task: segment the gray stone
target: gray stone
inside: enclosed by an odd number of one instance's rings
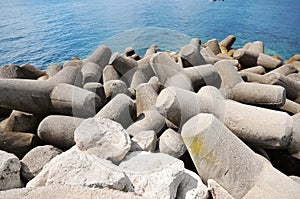
[[[182,182],[180,184],[178,188],[176,198],[179,199],[208,199],[209,197],[208,189],[206,185],[205,185],[197,174],[189,170],[185,169],[184,170],[184,178]]]
[[[125,129],[118,123],[113,121],[109,119],[95,118],[88,118],[81,123],[77,128],[74,133],[74,139],[78,148],[86,153],[95,155],[100,158],[109,160],[116,164],[120,163],[130,149],[131,147],[131,141],[129,136]]]
[[[119,123],[125,128],[126,128],[132,124],[136,115],[136,109],[135,104],[131,98],[124,94],[119,94],[116,96],[108,103],[96,114],[95,118],[105,118],[110,119]]]
[[[177,158],[181,157],[186,151],[187,150],[185,145],[180,134],[171,129],[167,129],[167,130],[163,132],[161,136],[159,138],[159,151],[162,153],[164,153],[174,157]]]
[[[151,151],[151,152],[155,151],[157,143],[157,138],[156,133],[152,130],[148,130],[150,131],[142,131],[138,133],[134,136],[132,137],[131,142],[131,150],[129,151]]]
[[[47,117],[39,124],[39,125],[37,134],[40,139],[57,147],[63,150],[64,150],[71,148],[74,144],[75,146],[74,136],[74,132],[77,127],[82,123],[84,119],[80,118],[58,115],[51,115]]]
[[[97,188],[102,188],[106,187],[118,190],[128,191],[128,187],[130,187],[131,183],[122,171],[115,165],[109,161],[100,158],[94,155],[90,155],[80,150],[75,146],[69,150],[53,158],[43,169],[37,176],[27,183],[26,188],[33,188],[41,186],[56,185],[64,185],[77,186]]]
[[[151,66],[156,75],[161,83],[166,87],[170,86],[174,86],[185,89],[189,90],[193,90],[192,89],[191,81],[185,73],[184,70],[169,57],[166,55],[162,53],[158,53],[158,54],[152,57],[150,61]]]
[[[43,116],[31,114],[32,113],[28,113],[17,111],[14,110],[9,117],[6,122],[6,124],[4,130],[6,131],[19,132],[23,132],[36,133],[39,124],[43,118]]]
[[[21,165],[19,159],[14,155],[0,150],[0,179],[1,177],[0,184],[0,191],[14,188],[18,188],[22,187],[22,182],[20,178],[20,171]]]
[[[29,64],[24,64],[20,66],[21,69],[26,79],[37,79],[42,76],[46,74],[45,72]]]
[[[299,185],[289,178],[277,170],[267,161],[262,157],[256,154],[240,140],[215,117],[210,114],[200,114],[195,116],[185,123],[182,130],[182,136],[199,174],[205,182],[209,179],[214,179],[223,187],[235,198],[257,198],[257,196],[262,196],[268,198],[275,198],[280,195],[280,198],[296,198],[300,192]]]
[[[25,76],[25,74],[24,76],[22,69],[18,66],[13,64],[10,64],[0,67],[0,78],[23,78],[24,80]]]
[[[50,145],[46,145],[44,146],[40,146],[36,147],[28,152],[22,159],[21,162],[22,167],[21,168],[21,177],[27,181],[29,181],[39,174],[38,173],[43,169],[43,168],[45,164],[46,164],[53,158],[62,152],[61,150],[57,148]]]
[[[172,199],[176,198],[177,188],[184,178],[184,166],[183,162],[177,159],[162,153],[136,152],[132,152],[123,160],[119,166],[125,173],[128,177],[132,183],[133,187],[135,193],[144,197],[155,199],[162,198],[167,198]]]
[[[131,125],[127,128],[128,133],[132,136],[134,136],[143,131],[153,130],[156,134],[159,134],[164,131],[166,127],[165,119],[154,107],[146,111],[139,115],[136,121]]]

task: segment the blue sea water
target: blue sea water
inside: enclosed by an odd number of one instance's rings
[[[276,54],[287,60],[292,55],[300,52],[300,0],[251,0],[247,1],[235,0],[227,0],[210,3],[206,0],[134,0],[127,1],[115,0],[32,0],[28,1],[22,0],[0,0],[0,65],[11,63],[19,65],[29,63],[43,69],[52,63],[60,64],[75,56],[82,58],[86,57],[101,44],[106,44],[114,51],[119,51],[123,52],[126,46],[133,46],[141,53],[154,42],[163,50],[176,50],[189,41],[192,37],[199,37],[203,42],[213,38],[221,40],[229,34],[234,34],[237,38],[234,48],[242,47],[245,42],[259,40],[264,41],[268,54]]]

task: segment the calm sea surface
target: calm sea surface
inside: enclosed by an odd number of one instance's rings
[[[125,46],[131,46],[141,53],[154,42],[163,50],[176,50],[189,41],[192,37],[199,37],[203,42],[213,38],[221,40],[229,34],[233,34],[238,38],[233,47],[238,48],[248,41],[263,40],[268,54],[277,54],[287,60],[292,54],[300,53],[300,0],[228,0],[210,3],[206,0],[132,0],[128,1],[114,0],[76,0],[0,0],[0,65],[11,63],[19,65],[29,63],[43,69],[52,63],[61,63],[75,56],[82,58],[86,57],[101,44],[106,44],[114,51],[124,51]]]

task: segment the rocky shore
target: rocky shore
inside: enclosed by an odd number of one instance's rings
[[[62,66],[52,64],[44,72],[29,64],[18,66],[10,64],[0,67],[0,198],[134,198],[165,199],[282,198],[299,198],[300,190],[300,55],[296,54],[288,60],[283,60],[279,57],[265,54],[263,41],[247,42],[242,49],[232,49],[236,39],[234,35],[229,35],[220,42],[213,38],[202,45],[200,39],[194,38],[177,53],[165,52],[158,52],[158,46],[152,45],[144,55],[137,55],[132,47],[127,47],[123,53],[113,52],[106,46],[99,46],[87,59],[74,58],[65,62]]]

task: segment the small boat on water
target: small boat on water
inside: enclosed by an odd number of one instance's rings
[[[223,0],[207,0],[210,2],[221,1],[225,1]]]

